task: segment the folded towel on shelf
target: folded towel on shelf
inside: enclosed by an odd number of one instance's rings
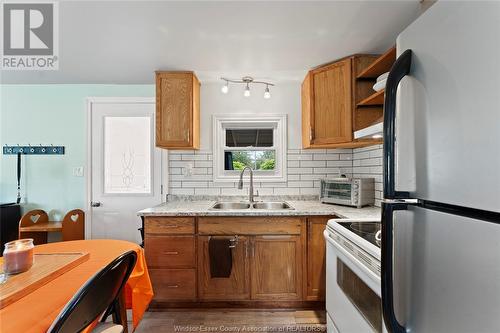
[[[216,237],[218,238],[211,237],[209,240],[209,250],[210,270],[210,274],[212,278],[229,278],[231,274],[232,268],[232,249],[230,248],[232,237]]]
[[[381,74],[376,80],[377,82],[387,79],[387,78],[389,74],[389,72],[388,72]]]
[[[384,79],[384,80],[376,82],[373,86],[373,90],[377,91],[377,92],[384,89],[386,85],[387,79]]]

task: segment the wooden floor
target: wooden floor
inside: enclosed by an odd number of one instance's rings
[[[287,311],[231,310],[219,309],[221,310],[172,310],[161,312],[146,312],[135,333],[143,333],[150,332],[159,333],[192,332],[326,332],[326,326],[325,311],[319,311],[308,310],[300,311]]]

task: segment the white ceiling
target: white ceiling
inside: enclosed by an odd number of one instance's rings
[[[195,70],[202,81],[216,80],[219,76],[238,77],[246,75],[278,81],[285,80],[301,80],[305,71],[320,64],[355,53],[380,53],[395,43],[396,36],[417,17],[420,11],[419,1],[277,1],[273,2],[247,1],[75,1],[61,2],[59,7],[60,25],[60,62],[58,71],[3,71],[2,83],[104,83],[133,84],[154,83],[154,70]]]

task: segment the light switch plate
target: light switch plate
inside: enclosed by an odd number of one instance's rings
[[[84,167],[82,166],[78,167],[74,167],[72,172],[73,176],[78,177],[83,177],[84,175]]]

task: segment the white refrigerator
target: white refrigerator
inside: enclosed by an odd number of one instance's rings
[[[384,110],[384,198],[382,206],[382,304],[385,324],[389,332],[440,333],[500,332],[500,2],[463,2],[439,1],[398,36],[397,43],[398,58],[387,80]]]

